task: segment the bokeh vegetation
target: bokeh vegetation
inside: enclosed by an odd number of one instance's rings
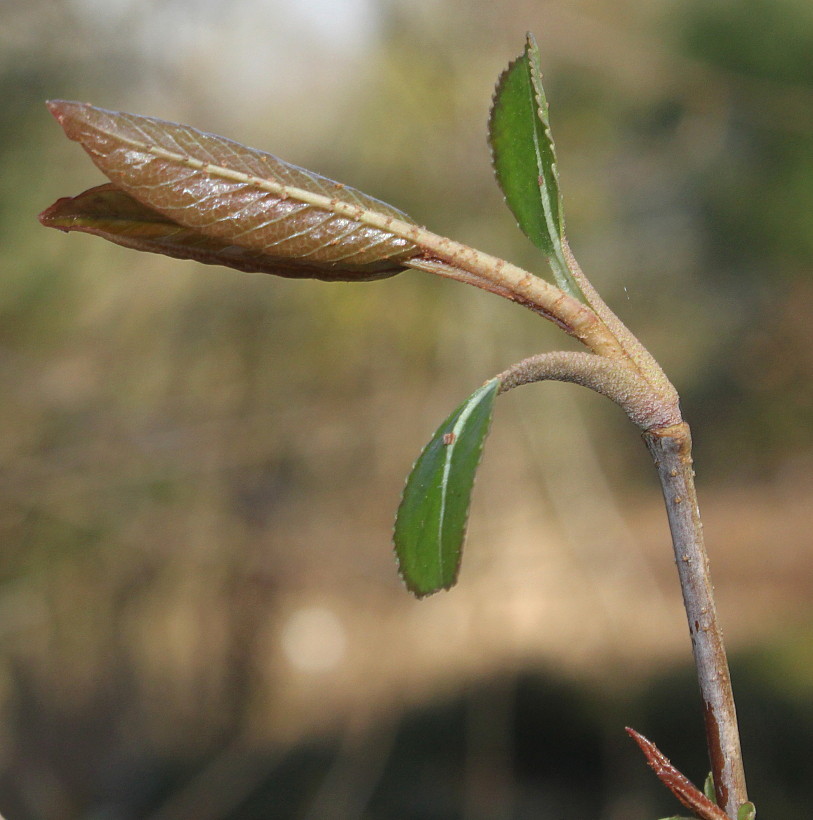
[[[0,812],[10,818],[392,818],[655,817],[675,811],[625,744],[624,721],[649,734],[698,782],[704,778],[703,746],[686,633],[657,489],[637,434],[610,404],[569,386],[537,385],[501,399],[477,492],[464,574],[455,592],[424,602],[411,601],[395,576],[389,532],[404,477],[430,431],[478,384],[522,356],[564,344],[555,329],[502,300],[413,273],[365,286],[293,282],[135,254],[93,239],[45,232],[34,216],[53,201],[102,180],[78,147],[65,141],[42,102],[60,96],[181,121],[255,145],[391,202],[433,229],[540,271],[542,260],[516,229],[492,179],[484,129],[493,82],[532,28],[542,49],[571,241],[587,274],[661,361],[680,391],[695,433],[701,497],[724,625],[734,653],[747,773],[762,816],[802,816],[811,798],[813,743],[811,630],[813,473],[813,11],[807,0],[619,4],[394,0],[324,4],[319,20],[294,2],[212,4],[196,0],[145,3],[5,0],[0,13],[0,246],[3,250],[0,321]]]

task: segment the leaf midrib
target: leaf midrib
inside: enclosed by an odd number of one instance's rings
[[[159,145],[152,144],[127,137],[115,132],[109,134],[121,143],[147,153],[158,158],[203,172],[219,178],[250,185],[274,195],[283,200],[288,198],[300,201],[326,211],[349,218],[409,240],[417,244],[418,226],[342,200],[336,197],[330,197],[295,186],[288,185],[232,169],[187,155],[168,150]]]
[[[449,445],[446,445],[446,451],[441,483],[441,501],[438,525],[438,555],[440,572],[443,573],[443,531],[445,520],[446,499],[448,495],[449,475],[451,471],[451,463],[457,446],[461,439],[461,433],[466,423],[472,414],[482,402],[488,391],[490,383],[480,388],[480,394],[475,401],[468,402],[453,426],[451,432],[453,438]]]
[[[545,178],[538,131],[540,118],[538,114],[539,103],[530,70],[531,63],[529,58],[526,58],[527,85],[529,96],[531,100],[531,130],[536,161],[536,167],[540,173],[538,174],[537,185],[545,218],[547,231],[555,254],[558,258],[558,252],[556,236],[559,232],[554,230],[553,217],[547,182]],[[543,131],[545,128],[544,123],[542,123]]]
[[[542,126],[543,138],[552,145],[552,139],[549,133],[550,125],[540,116],[541,108],[541,102],[536,88],[532,71],[532,63],[529,55],[526,64],[526,69],[528,73],[528,89],[531,102],[531,113],[533,141],[535,156],[539,173],[537,182],[548,234],[550,238],[553,251],[553,259],[559,268],[564,281],[576,288],[575,295],[579,292],[577,283],[570,276],[562,253],[560,227],[555,221],[553,211],[553,205],[543,162],[538,131],[538,126]]]

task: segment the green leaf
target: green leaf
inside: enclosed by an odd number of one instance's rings
[[[740,805],[738,809],[737,820],[755,820],[757,812],[754,803],[749,801]]]
[[[410,225],[415,223],[400,211],[361,192],[285,162],[269,154],[190,127],[153,118],[101,109],[86,104],[55,100],[47,104],[69,138],[79,142],[113,186],[99,186],[76,197],[59,200],[39,217],[48,227],[92,233],[128,247],[248,270],[256,270],[285,276],[360,281],[392,275],[402,270],[404,261],[420,253],[413,243],[385,229],[396,221]]]
[[[581,292],[566,264],[563,253],[564,221],[554,143],[551,135],[547,102],[542,84],[539,50],[533,37],[529,32],[524,53],[510,64],[498,81],[489,123],[489,136],[496,179],[520,228],[532,242],[546,254],[559,287],[577,298],[582,298]]]
[[[711,802],[717,805],[716,792],[713,778],[713,774],[709,771],[704,783],[703,793]]]
[[[400,572],[409,590],[419,598],[453,586],[457,578],[474,480],[493,412],[493,406],[500,384],[498,379],[493,379],[481,387],[456,409],[438,429],[417,460],[407,481],[396,519],[394,539]]]

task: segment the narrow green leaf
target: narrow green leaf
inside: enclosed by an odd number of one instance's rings
[[[703,793],[711,802],[717,805],[716,792],[714,784],[713,774],[709,771],[704,783]]]
[[[409,590],[419,598],[453,586],[457,578],[474,480],[493,412],[493,406],[499,386],[499,379],[493,379],[481,387],[456,409],[438,429],[417,460],[407,481],[396,519],[394,539],[400,572]]]
[[[740,805],[738,809],[737,820],[755,820],[757,813],[754,803],[749,801]]]
[[[542,84],[539,50],[533,37],[529,32],[524,53],[510,64],[498,81],[489,123],[489,136],[496,179],[519,226],[529,239],[547,255],[558,287],[581,299],[581,292],[565,261],[562,246],[564,235],[564,219],[554,144],[550,128],[547,102]]]

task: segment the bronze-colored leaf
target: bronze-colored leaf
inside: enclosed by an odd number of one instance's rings
[[[630,727],[626,727],[626,732],[636,742],[643,753],[649,765],[661,781],[683,805],[691,810],[702,820],[728,820],[726,813],[705,795],[679,771],[659,749],[654,743]]]
[[[392,276],[399,271],[368,272],[350,271],[340,268],[309,267],[303,263],[297,264],[236,245],[230,245],[217,239],[181,226],[145,206],[111,184],[107,183],[90,189],[75,197],[62,198],[39,215],[41,224],[67,232],[77,231],[99,236],[124,247],[161,254],[180,259],[188,259],[207,264],[216,264],[247,272],[268,273],[290,278],[312,277],[333,281],[365,281]]]
[[[192,128],[152,118],[104,110],[82,103],[55,101],[47,104],[69,137],[79,142],[112,183],[56,203],[42,214],[42,223],[65,230],[78,230],[99,235],[124,246],[250,270],[278,273],[285,276],[351,280],[378,279],[401,271],[403,261],[419,254],[419,249],[408,240],[361,220],[366,212],[375,214],[379,225],[391,221],[414,224],[408,216],[385,203],[309,171],[287,164],[271,155]],[[117,188],[127,199],[113,193]]]

